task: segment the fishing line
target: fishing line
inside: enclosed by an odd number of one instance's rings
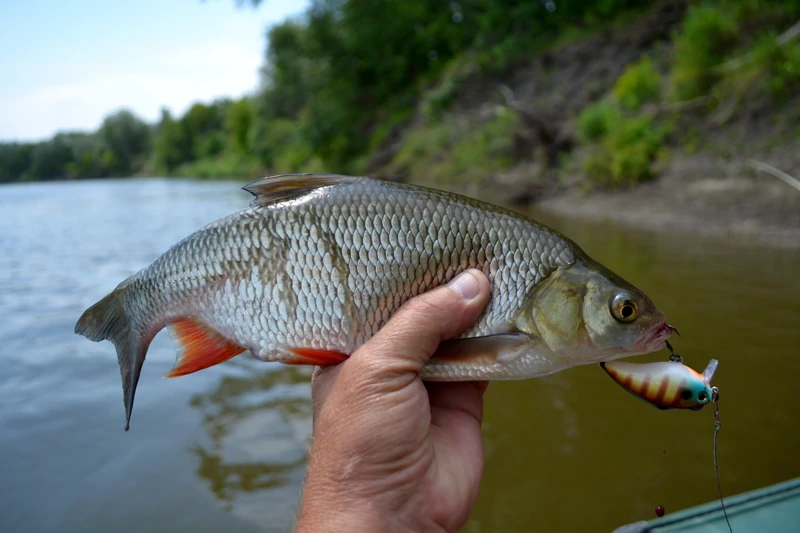
[[[719,418],[719,392],[717,387],[713,387],[712,390],[714,406],[714,414],[715,426],[713,442],[713,450],[714,468],[719,495],[721,504],[725,519],[729,529],[730,533],[732,533],[732,527],[729,520],[722,493],[719,473],[718,469],[717,452],[717,439],[721,424]]]

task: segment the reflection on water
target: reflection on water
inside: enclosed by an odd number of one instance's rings
[[[159,379],[174,362],[176,348],[165,333],[155,338],[143,369],[131,431],[125,434],[119,372],[111,343],[92,343],[72,333],[77,316],[115,285],[201,225],[245,207],[250,198],[234,184],[151,179],[0,187],[0,345],[0,531],[71,532],[282,532],[290,530],[297,506],[311,430],[309,369],[261,363],[246,355],[178,380]],[[485,418],[486,464],[484,482],[467,532],[609,531],[619,525],[654,517],[654,507],[662,504],[668,513],[717,498],[712,463],[713,412],[660,411],[632,397],[593,364],[535,380],[491,383],[486,397]],[[796,385],[800,370],[800,251],[734,246],[717,241],[539,216],[599,260],[647,292],[683,334],[673,343],[691,367],[702,370],[712,356],[721,362],[713,382],[721,389],[720,473],[723,491],[729,495],[799,476],[800,392]],[[665,352],[638,358],[641,362],[667,359]]]
[[[203,425],[210,439],[210,445],[196,444],[190,449],[198,458],[197,475],[207,481],[211,490],[228,511],[238,510],[242,494],[268,490],[277,487],[297,484],[304,474],[308,447],[310,443],[311,411],[308,370],[295,367],[278,367],[267,373],[255,371],[255,375],[225,375],[210,391],[193,395],[189,404],[203,413]],[[263,498],[254,503],[263,508]],[[246,515],[255,514],[245,510]]]

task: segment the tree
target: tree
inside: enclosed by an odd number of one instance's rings
[[[115,171],[105,162],[113,161],[113,157],[100,138],[94,133],[71,132],[63,135],[63,140],[69,147],[72,154],[72,161],[66,163],[65,168],[68,177],[72,179],[79,178],[95,178],[111,176]]]
[[[167,109],[162,109],[161,119],[157,129],[157,133],[155,141],[155,155],[157,168],[162,171],[170,172],[182,164],[192,159],[193,149],[191,139],[182,121],[175,121]]]
[[[9,182],[19,180],[29,172],[32,162],[35,145],[31,143],[0,143],[0,182]]]
[[[233,103],[229,111],[227,123],[228,127],[231,144],[234,149],[244,155],[249,155],[252,153],[251,149],[250,132],[254,122],[253,110],[250,100],[246,97],[243,98]]]
[[[129,175],[135,172],[141,165],[143,157],[150,151],[152,139],[150,127],[128,110],[121,110],[106,117],[99,131],[99,135],[111,155],[110,160],[111,166],[110,170],[117,175]]]
[[[31,176],[41,180],[48,180],[63,179],[68,177],[66,165],[74,160],[73,155],[68,142],[64,134],[58,134],[51,140],[36,144],[33,150],[30,171]]]
[[[219,99],[209,105],[201,103],[195,103],[180,120],[184,128],[185,133],[192,147],[192,156],[194,160],[217,156],[224,150],[226,135],[225,131],[227,114],[231,104],[228,99]]]

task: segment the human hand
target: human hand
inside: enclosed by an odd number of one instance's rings
[[[479,270],[469,270],[446,285],[414,298],[398,311],[383,328],[341,365],[315,372],[312,384],[314,435],[298,526],[299,533],[343,531],[457,531],[464,525],[476,501],[483,470],[483,451],[481,431],[485,382],[424,383],[418,374],[441,341],[461,334],[477,320],[489,298],[489,281]]]

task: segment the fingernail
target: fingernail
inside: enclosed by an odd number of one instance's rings
[[[463,272],[448,283],[448,287],[449,287],[456,292],[465,300],[469,301],[476,297],[480,291],[478,280],[469,272]]]

